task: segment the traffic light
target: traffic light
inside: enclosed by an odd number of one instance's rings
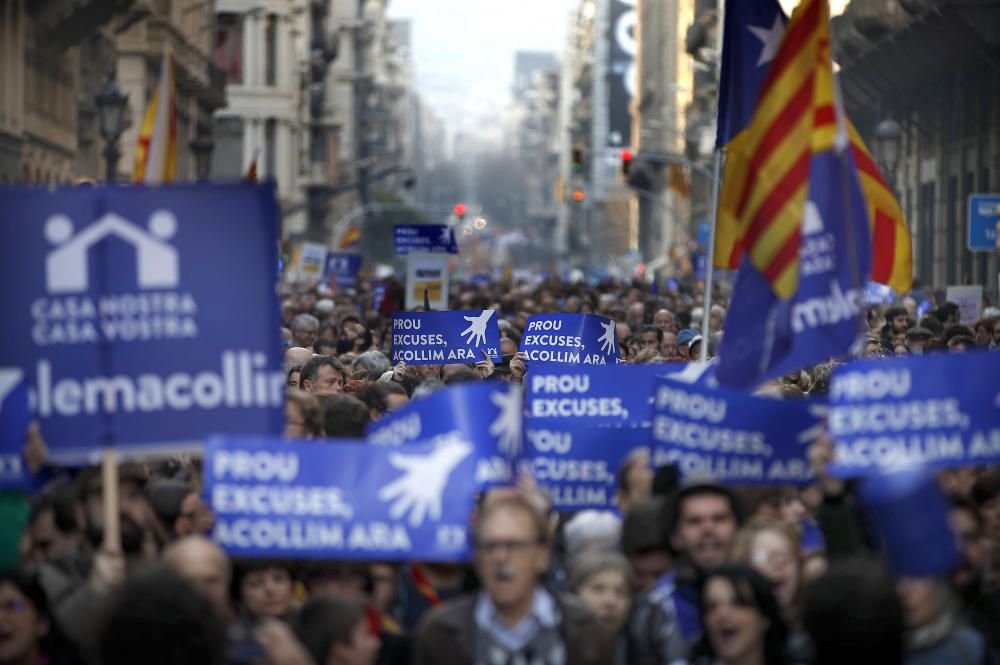
[[[463,218],[467,211],[466,206],[460,202],[455,204],[453,208],[453,212],[456,217]]]
[[[583,170],[583,149],[579,146],[573,146],[571,156],[571,167],[573,173],[581,173]]]
[[[621,169],[623,177],[627,180],[630,172],[631,165],[633,158],[632,152],[628,148],[621,150]]]
[[[575,189],[572,194],[572,197],[575,202],[583,202],[585,199],[585,192],[581,189]]]

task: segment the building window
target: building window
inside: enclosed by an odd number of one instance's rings
[[[310,150],[310,160],[314,165],[321,166],[325,164],[326,160],[326,151],[327,147],[326,134],[323,127],[311,127]]]
[[[212,162],[212,175],[221,179],[239,179],[250,164],[243,164],[243,144],[244,126],[242,118],[235,117],[220,117],[215,120],[215,127],[214,146]]]
[[[276,135],[277,123],[274,118],[270,118],[265,121],[265,151],[265,173],[270,177],[274,178],[276,174]]]
[[[216,66],[226,74],[227,82],[241,85],[243,81],[243,19],[242,15],[231,13],[219,13],[217,20],[216,35],[213,60]]]
[[[268,14],[265,23],[265,85],[270,86],[276,86],[277,58],[277,26],[278,20],[276,14]]]

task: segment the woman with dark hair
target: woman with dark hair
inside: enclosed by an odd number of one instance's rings
[[[66,640],[61,637],[51,616],[45,594],[36,577],[14,572],[0,572],[0,665],[71,665],[82,662]]]
[[[287,562],[266,559],[252,560],[247,559],[236,563],[233,570],[232,588],[234,599],[242,615],[252,620],[257,620],[267,617],[287,620],[293,611],[295,577],[292,565]]]
[[[744,565],[726,565],[709,572],[705,578],[701,593],[701,610],[705,634],[693,649],[691,662],[696,665],[787,665],[786,647],[788,632],[779,604],[771,590],[771,585],[761,574]]]

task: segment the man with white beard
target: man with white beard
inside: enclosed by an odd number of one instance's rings
[[[662,577],[651,590],[637,599],[629,629],[635,648],[633,663],[669,663],[684,659],[692,646],[702,634],[699,594],[704,574],[726,561],[742,522],[742,513],[738,498],[726,487],[707,480],[681,486],[673,495],[667,517],[667,531],[670,535],[670,543],[676,554],[674,569]]]

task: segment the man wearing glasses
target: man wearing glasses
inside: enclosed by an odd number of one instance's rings
[[[539,581],[549,567],[550,549],[548,525],[545,518],[521,495],[512,495],[484,503],[475,530],[475,562],[483,587],[478,594],[459,598],[436,609],[427,615],[415,634],[414,665],[572,665],[608,662],[609,638],[602,636],[600,626],[578,600],[547,590]]]

